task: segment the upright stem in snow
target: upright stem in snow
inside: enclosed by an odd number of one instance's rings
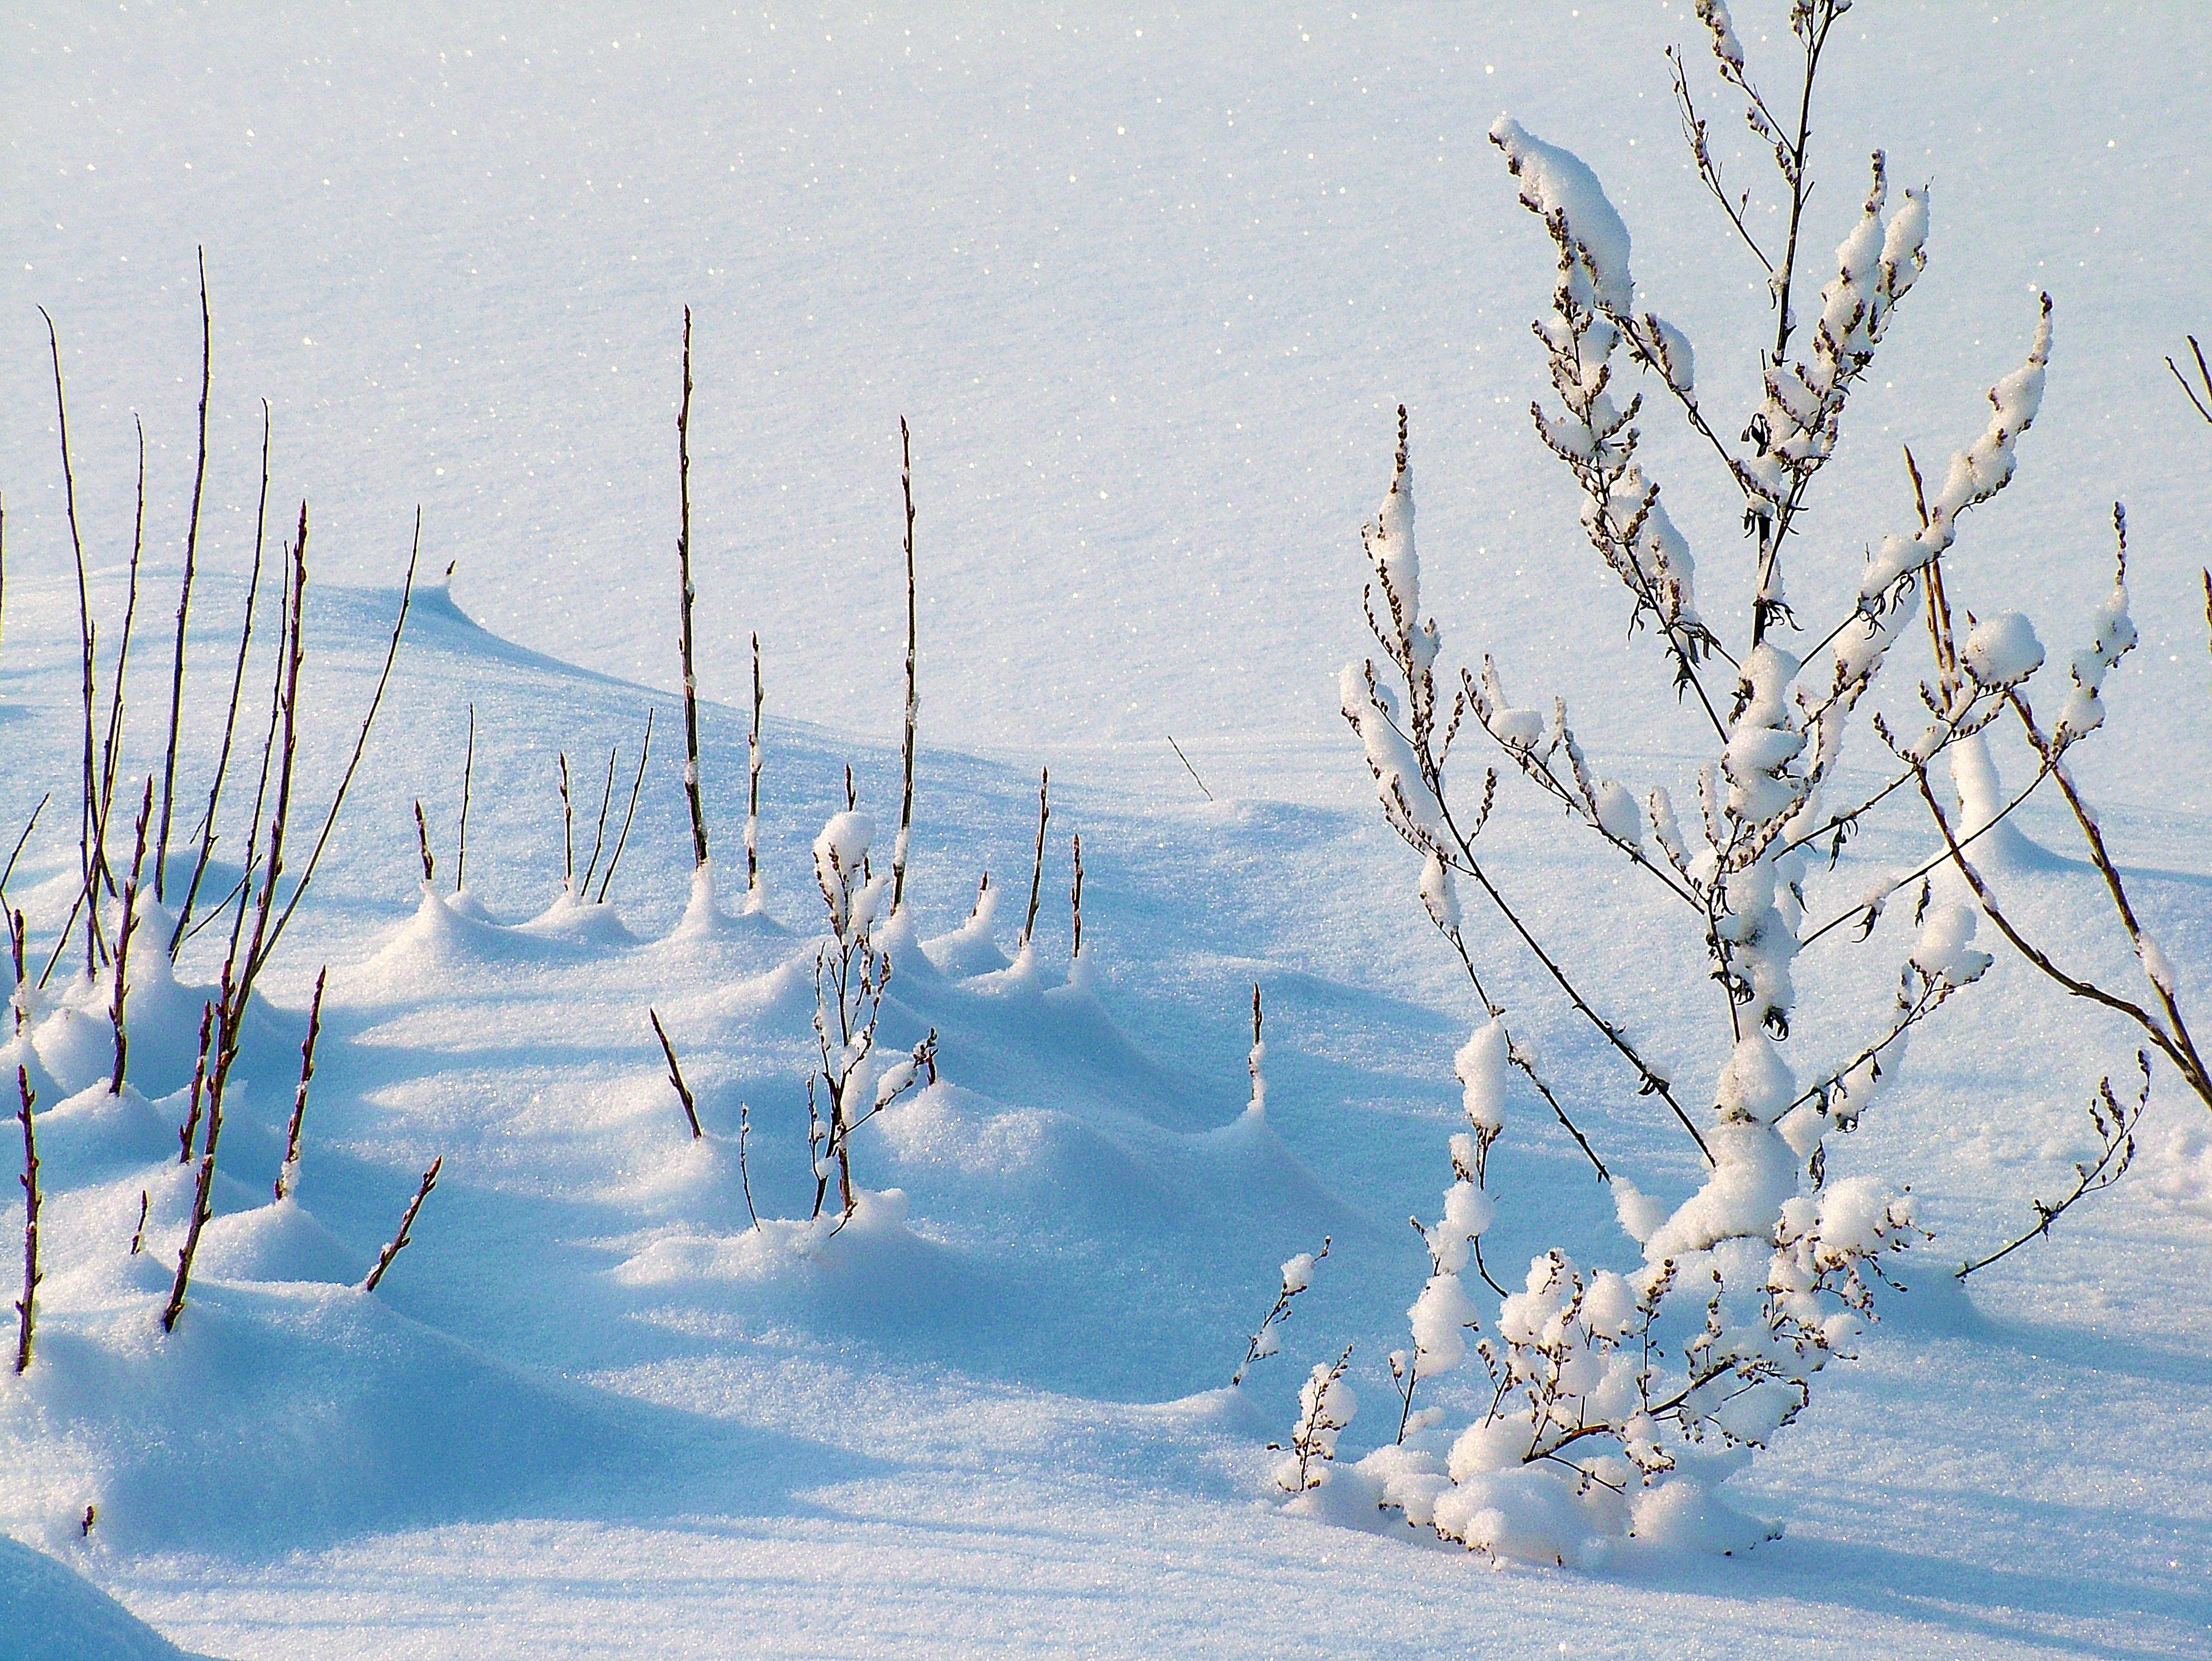
[[[671,1041],[655,1011],[648,1009],[649,1019],[666,1060],[671,1083],[676,1090],[684,1110],[694,1141],[702,1139],[703,1132],[697,1113],[695,1097],[683,1075]]]
[[[414,819],[418,838],[418,854],[424,885],[431,884],[434,876],[434,861],[428,840],[426,818],[419,797],[413,804]]]
[[[618,747],[611,746],[605,777],[603,785],[602,804],[597,818],[593,848],[576,896],[580,900],[587,899],[592,876],[596,875],[600,855],[604,848],[604,832],[611,802],[611,791],[618,761]]]
[[[1039,815],[1035,843],[1032,879],[1024,923],[1018,943],[1024,949],[1030,943],[1041,892],[1042,863],[1049,815],[1048,794],[1048,768],[1040,768]]]
[[[125,712],[125,694],[128,661],[133,636],[143,543],[145,464],[143,421],[137,421],[137,465],[133,544],[128,571],[126,601],[121,640],[116,663],[105,738],[101,748],[99,821],[95,840],[97,846],[106,849],[108,821],[112,807]]]
[[[1083,930],[1082,899],[1084,871],[1080,836],[1078,833],[1073,839],[1073,874],[1071,893],[1073,930],[1072,961],[1081,960]]]
[[[363,1291],[374,1292],[398,1252],[411,1242],[411,1228],[427,1196],[436,1185],[442,1166],[442,1155],[438,1155],[425,1172],[416,1192],[407,1207],[397,1234],[392,1241],[383,1249],[363,1285]]]
[[[464,885],[467,827],[472,785],[473,749],[477,719],[472,701],[468,707],[468,722],[465,760],[463,795],[459,825],[455,872],[455,894],[460,893]]]
[[[94,655],[84,554],[76,510],[64,381],[59,359],[58,333],[50,314],[40,309],[49,331],[67,512],[76,564],[79,606],[83,740],[80,834],[82,897],[92,895],[98,857],[94,838],[97,797],[94,748]],[[87,976],[94,973],[99,940],[98,906],[87,904]]]
[[[573,895],[574,890],[573,814],[568,763],[564,751],[558,753],[558,788],[563,818],[564,870],[564,893]]]
[[[216,833],[217,809],[230,759],[252,632],[263,567],[270,471],[271,424],[269,403],[264,399],[264,427],[255,542],[247,598],[221,745],[200,834],[200,849],[169,941],[168,953],[173,961],[191,932],[190,921],[200,885],[210,861]]]
[[[1264,1113],[1267,1096],[1267,1085],[1264,1070],[1265,1053],[1261,991],[1256,981],[1252,987],[1252,1043],[1248,1059],[1248,1070],[1252,1084],[1248,1112],[1256,1115]]]
[[[914,534],[915,512],[911,478],[910,438],[907,421],[902,416],[900,422],[902,455],[902,477],[905,516],[904,543],[907,605],[902,803],[899,825],[894,850],[892,906],[895,914],[902,906],[904,883],[908,858],[913,806],[918,698],[916,672],[917,618]]]
[[[164,866],[171,827],[182,689],[185,670],[188,615],[196,565],[197,547],[208,452],[208,416],[211,377],[211,325],[204,264],[204,248],[198,254],[200,297],[203,314],[203,380],[198,411],[197,463],[177,619],[173,665],[172,699],[168,719],[155,872],[156,898],[164,893]]]
[[[304,1114],[314,1068],[315,1050],[319,1031],[319,1014],[327,974],[326,965],[319,973],[313,995],[307,1029],[302,1046],[301,1071],[289,1126],[285,1156],[274,1186],[274,1198],[280,1201],[296,1190]]]
[[[708,858],[708,844],[702,803],[693,616],[695,593],[691,578],[688,432],[691,393],[691,313],[687,305],[684,312],[682,397],[678,424],[679,440],[679,506],[680,646],[685,717],[686,760],[684,779],[691,822],[696,868],[704,867]]]
[[[153,780],[150,774],[147,777],[142,807],[137,820],[135,847],[131,873],[123,898],[123,913],[119,922],[110,1016],[113,1031],[113,1060],[109,1088],[111,1095],[119,1095],[124,1082],[127,1052],[125,1015],[130,945],[137,924],[136,910],[153,800]]]
[[[39,1264],[39,1221],[41,1204],[33,1114],[35,1097],[29,1086],[27,1070],[19,1064],[18,1077],[20,1106],[18,1114],[24,1146],[24,1170],[20,1180],[26,1196],[24,1292],[15,1306],[19,1319],[19,1337],[15,1371],[20,1375],[27,1371],[32,1355],[35,1316],[35,1291],[42,1277]]]
[[[601,879],[598,898],[603,903],[623,851],[636,806],[643,775],[649,755],[654,711],[649,708],[638,765],[621,831],[605,873]]]
[[[748,736],[748,802],[745,833],[747,890],[749,906],[757,909],[761,900],[761,886],[758,866],[758,815],[763,755],[761,726],[763,700],[759,637],[756,631],[751,637],[752,692],[751,718]]]

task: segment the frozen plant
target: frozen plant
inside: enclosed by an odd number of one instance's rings
[[[1276,1353],[1280,1346],[1278,1328],[1288,1318],[1295,1299],[1310,1288],[1316,1265],[1328,1256],[1332,1242],[1326,1235],[1318,1252],[1296,1254],[1280,1266],[1280,1288],[1275,1300],[1248,1341],[1247,1352],[1231,1379],[1231,1387],[1240,1385],[1243,1378],[1255,1362]]]
[[[1792,0],[1787,16],[1797,81],[1785,103],[1764,96],[1723,0],[1698,0],[1716,69],[1778,175],[1779,243],[1762,244],[1723,177],[1679,55],[1674,91],[1697,172],[1768,277],[1772,327],[1755,344],[1762,391],[1747,416],[1725,420],[1702,403],[1691,341],[1638,300],[1627,228],[1588,165],[1504,117],[1489,135],[1550,242],[1558,272],[1548,312],[1535,323],[1553,397],[1531,406],[1537,436],[1576,482],[1586,539],[1627,591],[1632,631],[1648,627],[1674,690],[1711,745],[1683,803],[1663,785],[1638,789],[1596,766],[1560,699],[1516,704],[1492,659],[1439,682],[1440,630],[1423,612],[1405,412],[1391,488],[1363,536],[1372,573],[1365,606],[1381,658],[1346,665],[1340,688],[1388,821],[1420,858],[1417,899],[1464,967],[1484,1021],[1457,1060],[1470,1126],[1453,1139],[1454,1182],[1426,1240],[1431,1273],[1410,1312],[1413,1345],[1390,1358],[1401,1402],[1399,1439],[1360,1464],[1382,1506],[1494,1555],[1584,1562],[1630,1533],[1716,1544],[1747,1543],[1757,1532],[1712,1496],[1711,1482],[1790,1422],[1872,1309],[1884,1258],[1917,1234],[1911,1196],[1867,1176],[1828,1179],[1828,1133],[1851,1129],[1895,1076],[1912,1029],[1983,975],[1991,959],[1972,944],[1982,906],[1962,852],[2018,805],[1996,787],[1983,736],[2045,664],[2027,618],[1992,612],[1953,654],[1940,585],[1964,515],[2004,488],[2039,403],[2052,333],[2046,295],[2023,364],[1990,390],[1988,420],[1930,492],[1913,468],[1915,529],[1869,537],[1866,568],[1818,615],[1787,583],[1809,496],[1839,440],[1845,409],[1926,263],[1927,192],[1893,189],[1880,152],[1808,318],[1802,316],[1812,111],[1819,69],[1849,0]],[[1503,771],[1520,778],[1628,864],[1676,918],[1714,991],[1716,1034],[1636,1033],[1536,931],[1480,848]],[[1510,1293],[1491,1279],[1480,1252],[1492,1215],[1486,1169],[1517,1072],[1603,1179],[1642,1260],[1616,1271],[1550,1249]],[[1701,596],[1691,544],[1640,456],[1644,397],[1620,385],[1632,366],[1674,407],[1732,486],[1748,548],[1740,630]],[[1461,916],[1468,883],[1613,1062],[1618,1082],[1556,1086],[1512,1031]],[[1870,811],[1917,787],[1942,816],[1932,771],[1949,769],[1949,847],[1910,874],[1887,874],[1825,923],[1808,923],[1808,900]],[[1610,1168],[1565,1104],[1625,1087],[1672,1116],[1705,1167],[1697,1191],[1670,1209]],[[1801,1065],[1792,1040],[1858,1023],[1850,1007],[1802,1010],[1794,969],[1802,951],[1853,939],[1900,955],[1894,1004],[1831,1059]],[[1863,702],[1919,614],[1924,590],[1941,675],[1919,690],[1926,726],[1901,738]],[[1454,1428],[1416,1393],[1474,1356],[1487,1374],[1474,1417]],[[2075,702],[2090,711],[2102,676],[2132,639],[2120,600],[2075,665]],[[1840,767],[1850,735],[1869,724],[1890,752],[1879,785],[1846,795]],[[1712,1046],[1722,1058],[1702,1099],[1680,1086],[1674,1052]],[[1911,939],[1877,931],[1891,895],[1917,890]],[[1480,738],[1496,760],[1462,792],[1455,747]],[[1501,1294],[1486,1322],[1464,1277],[1470,1267]]]
[[[829,935],[817,949],[814,971],[818,1066],[807,1082],[811,1110],[818,1089],[828,1112],[811,1135],[817,1185],[813,1215],[822,1215],[832,1177],[837,1182],[840,1218],[850,1218],[858,1202],[851,1174],[849,1140],[854,1131],[933,1075],[937,1037],[933,1029],[913,1051],[886,1064],[875,1052],[875,1036],[892,969],[892,958],[876,942],[877,925],[889,919],[891,879],[870,867],[873,821],[850,808],[830,819],[812,845],[817,883],[828,911]]]
[[[1299,1415],[1288,1445],[1271,1444],[1271,1449],[1285,1454],[1276,1468],[1275,1480],[1283,1491],[1294,1495],[1309,1492],[1327,1483],[1340,1434],[1352,1422],[1357,1411],[1357,1394],[1344,1376],[1353,1349],[1348,1345],[1334,1363],[1316,1363],[1299,1392]]]

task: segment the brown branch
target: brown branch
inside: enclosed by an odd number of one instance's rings
[[[411,1229],[425,1198],[436,1185],[442,1165],[442,1155],[438,1155],[425,1172],[416,1192],[406,1209],[398,1232],[391,1242],[384,1247],[363,1285],[363,1292],[374,1292],[400,1251],[411,1242]]]
[[[917,622],[914,534],[915,512],[911,478],[910,439],[907,421],[902,416],[900,424],[902,457],[902,476],[905,517],[904,549],[907,597],[907,627],[905,666],[905,701],[902,755],[902,780],[900,821],[894,849],[892,910],[895,915],[902,905],[913,814],[916,728],[918,714],[916,667]]]
[[[759,638],[756,631],[751,637],[752,694],[751,718],[748,732],[748,802],[745,834],[747,892],[750,900],[757,900],[761,892],[758,864],[759,799],[763,763],[762,719],[763,697]]]
[[[703,1133],[692,1091],[684,1079],[671,1041],[655,1011],[648,1009],[649,1018],[667,1063],[670,1080],[680,1100],[694,1141],[702,1138]]]
[[[678,546],[680,582],[680,648],[684,700],[686,761],[684,781],[690,817],[695,855],[695,868],[704,867],[708,860],[708,841],[702,803],[693,613],[695,597],[690,564],[690,510],[688,437],[691,394],[691,313],[688,305],[684,311],[682,400],[678,415],[680,523]]]
[[[1042,864],[1049,815],[1048,793],[1048,768],[1040,768],[1039,815],[1036,837],[1032,880],[1024,924],[1019,939],[1018,946],[1025,948],[1030,942],[1039,902],[1042,873]]]
[[[149,773],[136,827],[136,843],[130,876],[125,890],[113,970],[114,976],[110,1015],[113,1033],[113,1060],[109,1088],[110,1095],[119,1095],[124,1082],[127,1052],[127,1038],[125,1020],[130,944],[137,926],[137,906],[153,800],[153,779]]]
[[[39,1261],[39,1230],[42,1197],[39,1184],[40,1161],[37,1155],[33,1112],[35,1095],[29,1086],[26,1067],[18,1065],[19,1115],[24,1149],[24,1170],[19,1180],[25,1192],[24,1281],[21,1298],[15,1305],[20,1326],[15,1371],[19,1376],[27,1371],[32,1357],[35,1320],[36,1290],[43,1277]]]
[[[1987,883],[1967,858],[1923,773],[1919,780],[1922,796],[1942,834],[1954,864],[1974,892],[1981,908],[2021,956],[2071,995],[2110,1009],[2132,1021],[2185,1076],[2193,1091],[2212,1102],[2212,1095],[2201,1082],[2202,1069],[2191,1052],[2184,1050],[2157,1021],[2140,1006],[2061,969],[2049,955],[2025,937],[2003,912]]]
[[[303,1120],[314,1067],[315,1050],[319,1033],[320,1010],[327,975],[327,966],[319,971],[311,1002],[308,1025],[301,1052],[301,1067],[289,1127],[285,1155],[274,1186],[274,1199],[282,1201],[296,1187],[298,1166],[301,1155]]]

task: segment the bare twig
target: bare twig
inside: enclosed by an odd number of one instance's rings
[[[111,692],[106,730],[101,750],[99,821],[95,841],[105,851],[119,759],[125,712],[125,692],[139,589],[139,574],[143,546],[145,464],[143,422],[134,417],[137,438],[137,489],[132,550],[129,565],[125,615]]]
[[[678,546],[680,583],[680,647],[684,700],[686,758],[684,781],[690,816],[696,867],[705,867],[708,858],[708,842],[702,802],[693,612],[695,592],[691,577],[688,438],[691,395],[691,312],[687,305],[684,312],[682,400],[678,415],[680,522]]]
[[[2209,423],[2212,423],[2212,367],[2208,367],[2205,353],[2194,335],[2187,336],[2203,394],[2201,397],[2197,387],[2193,387],[2172,355],[2167,355],[2165,360],[2166,366],[2198,415]]]
[[[357,733],[355,746],[297,884],[263,949],[264,954],[273,949],[312,882],[363,755],[395,664],[411,603],[412,584],[420,549],[422,515],[416,507],[412,547],[404,580],[402,596],[380,676]],[[270,882],[273,892],[276,862],[272,855]],[[295,611],[295,641],[299,625]]]
[[[406,1209],[398,1232],[391,1242],[384,1247],[363,1285],[364,1292],[374,1292],[400,1252],[411,1242],[411,1229],[425,1198],[436,1185],[442,1166],[442,1155],[436,1156],[424,1173],[417,1191]]]
[[[199,888],[210,863],[216,837],[217,811],[231,757],[263,567],[269,484],[271,422],[269,402],[264,398],[261,475],[252,570],[222,741],[200,833],[200,848],[168,946],[173,960],[194,931],[190,923]]]
[[[1249,1337],[1247,1352],[1231,1379],[1231,1388],[1241,1385],[1242,1379],[1256,1361],[1275,1353],[1279,1343],[1274,1330],[1287,1319],[1296,1297],[1308,1288],[1312,1268],[1328,1256],[1333,1240],[1325,1235],[1321,1249],[1303,1264],[1296,1258],[1285,1265],[1285,1271],[1278,1296],[1256,1330]],[[1295,1267],[1304,1269],[1303,1276],[1289,1272]]]
[[[296,1190],[304,1115],[314,1068],[315,1049],[319,1033],[319,1016],[327,975],[326,965],[319,973],[311,1002],[308,1024],[301,1051],[301,1066],[289,1127],[285,1156],[274,1185],[274,1199],[280,1201]]]
[[[593,846],[577,896],[580,900],[586,899],[604,846],[604,833],[611,801],[611,793],[618,758],[618,749],[611,745],[603,787],[602,803],[598,814]]]
[[[751,717],[748,732],[748,799],[745,830],[746,883],[749,903],[757,906],[762,895],[758,862],[759,803],[763,762],[762,722],[763,696],[759,637],[757,631],[751,636],[752,699]]]
[[[208,449],[208,418],[211,379],[211,318],[209,306],[204,247],[198,252],[199,285],[203,321],[203,379],[198,410],[198,455],[177,618],[170,705],[161,792],[161,806],[155,856],[155,893],[158,900],[164,894],[164,869],[171,826],[182,693],[185,670],[188,616],[194,578]]]
[[[1215,800],[1213,795],[1179,745],[1170,734],[1166,736],[1170,746],[1206,797],[1208,801]]]
[[[2056,1202],[2031,1201],[2038,1219],[2035,1226],[1995,1252],[1962,1264],[1954,1274],[1960,1280],[1999,1261],[2030,1241],[2047,1235],[2053,1222],[2078,1201],[2117,1183],[2130,1166],[2136,1150],[2136,1130],[2147,1106],[2152,1078],[2148,1052],[2139,1050],[2136,1058],[2142,1082],[2132,1104],[2124,1106],[2115,1095],[2109,1076],[2102,1079],[2088,1106],[2089,1118],[2100,1139],[2100,1150],[2094,1160],[2075,1162],[2076,1183],[2069,1193]]]
[[[189,1092],[187,1118],[179,1129],[180,1143],[179,1165],[190,1165],[201,1118],[216,1012],[216,1005],[211,1001],[205,1003],[199,1028],[195,1069]]]
[[[94,712],[94,631],[91,620],[84,552],[76,507],[64,379],[59,358],[58,334],[51,315],[40,307],[48,328],[56,397],[58,427],[65,488],[65,503],[76,564],[80,631],[83,740],[80,841],[81,872],[84,894],[91,893],[97,865],[94,832],[98,791],[95,771]],[[94,971],[99,931],[96,906],[87,908],[87,947],[88,976]]]
[[[667,1063],[670,1081],[680,1099],[693,1140],[700,1140],[703,1135],[693,1094],[684,1077],[672,1043],[655,1011],[648,1009],[649,1018]]]
[[[19,1376],[27,1371],[32,1358],[35,1321],[36,1290],[43,1277],[39,1261],[39,1229],[42,1197],[39,1182],[40,1163],[37,1152],[33,1112],[35,1095],[29,1085],[27,1069],[18,1065],[19,1118],[24,1149],[24,1170],[19,1179],[25,1193],[24,1274],[22,1295],[15,1306],[18,1316],[19,1333],[15,1371]]]
[[[48,791],[33,810],[4,865],[0,867],[0,914],[6,912],[5,891],[7,881],[12,875],[18,858],[45,808],[51,801],[52,791]],[[21,967],[19,964],[17,979],[21,979]]]
[[[1073,926],[1072,961],[1080,961],[1082,954],[1083,930],[1082,899],[1084,870],[1080,835],[1077,834],[1073,839],[1073,874],[1071,893]]]
[[[1031,939],[1040,897],[1042,858],[1049,814],[1048,791],[1048,767],[1040,773],[1039,815],[1036,837],[1032,880],[1024,923],[1019,939],[1019,946],[1026,949]]]
[[[455,893],[459,894],[464,887],[467,826],[471,797],[474,740],[477,723],[473,702],[468,706],[468,725],[465,748],[462,802],[459,824],[455,870]]]
[[[621,832],[600,883],[599,900],[604,903],[626,842],[637,803],[643,775],[649,755],[654,712],[649,708],[639,761]]]
[[[118,1096],[124,1083],[127,1052],[126,1003],[131,940],[137,928],[137,906],[153,801],[153,779],[149,773],[136,827],[136,842],[131,867],[123,898],[123,911],[118,924],[110,1015],[113,1034],[113,1059],[108,1093]]]
[[[427,886],[434,881],[434,860],[428,840],[426,820],[421,801],[418,797],[413,803],[413,813],[418,841],[418,856],[423,883]]]
[[[902,780],[900,819],[894,848],[892,908],[894,914],[902,906],[913,813],[916,729],[918,712],[916,668],[917,617],[914,533],[915,512],[911,474],[910,439],[907,421],[902,416],[900,425],[902,445],[902,479],[905,518],[904,544],[907,605],[907,625],[905,664],[905,695],[902,755]]]
[[[739,1157],[741,1185],[752,1228],[757,1232],[761,1226],[750,1185],[748,1161],[748,1148],[750,1131],[749,1105],[741,1100],[739,1118]]]
[[[558,790],[563,821],[564,893],[573,895],[574,890],[573,808],[567,759],[564,751],[557,753],[558,775]]]

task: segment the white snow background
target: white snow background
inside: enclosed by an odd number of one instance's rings
[[[1782,1537],[1733,1558],[1638,1555],[1592,1571],[1492,1571],[1480,1557],[1378,1522],[1375,1532],[1285,1517],[1261,1444],[1287,1431],[1305,1366],[1357,1340],[1352,1377],[1375,1402],[1425,1267],[1404,1217],[1433,1204],[1457,1111],[1449,1060],[1478,1012],[1334,711],[1338,664],[1364,648],[1358,528],[1408,406],[1421,474],[1427,597],[1454,660],[1566,694],[1609,768],[1680,767],[1696,734],[1530,430],[1550,252],[1483,136],[1504,109],[1589,161],[1635,233],[1640,292],[1697,342],[1716,408],[1748,408],[1760,276],[1683,155],[1660,48],[1703,49],[1686,4],[1104,9],[23,5],[11,9],[0,197],[0,826],[71,790],[76,632],[42,303],[69,377],[80,506],[100,616],[120,617],[136,439],[148,431],[147,591],[130,768],[156,750],[192,457],[203,244],[214,312],[215,405],[193,666],[204,734],[250,554],[263,396],[273,406],[272,534],[311,501],[310,804],[342,767],[422,509],[424,585],[356,795],[252,1031],[194,1297],[173,1338],[124,1252],[149,1173],[174,1151],[173,1112],[64,1087],[43,1105],[50,1275],[32,1372],[0,1380],[0,1657],[167,1653],[86,1580],[186,1649],[216,1656],[2212,1653],[2212,1130],[2167,1079],[2133,1173],[2033,1246],[1952,1292],[1948,1272],[2063,1190],[2095,1081],[2133,1042],[2003,960],[1917,1043],[1896,1088],[1832,1166],[1911,1181],[1936,1240],[1810,1409],[1730,1486]],[[1898,182],[1932,185],[1931,260],[1849,415],[1792,596],[1850,583],[1911,506],[1899,446],[1942,458],[1978,431],[2049,289],[2057,345],[2017,482],[1978,512],[1947,570],[2069,651],[2110,582],[2108,512],[2126,502],[2142,646],[2075,764],[2185,989],[2212,986],[2212,700],[2197,584],[2212,442],[2160,361],[2212,328],[2212,18],[2186,3],[2069,7],[1861,1],[1823,72],[1814,248],[1832,246],[1879,143]],[[902,607],[897,419],[915,432],[923,738],[915,858],[921,932],[955,930],[988,867],[1006,902],[997,946],[1026,882],[1037,767],[1054,767],[1053,841],[1034,979],[945,948],[894,988],[887,1040],[935,1026],[945,1079],[856,1142],[858,1175],[896,1190],[813,1261],[759,1244],[729,1183],[741,1100],[764,1211],[803,1209],[812,936],[807,850],[851,762],[875,817],[895,818]],[[682,306],[696,312],[693,475],[708,798],[726,907],[744,803],[746,635],[757,631],[769,677],[766,868],[773,924],[683,929],[690,852],[677,757],[674,417]],[[1505,790],[1499,843],[1529,907],[1643,1032],[1698,996],[1582,898],[1612,870],[1525,795]],[[621,928],[541,916],[560,882],[554,751],[594,780],[656,709],[655,760],[614,890]],[[1506,1001],[1588,1102],[1589,1129],[1650,1191],[1679,1199],[1696,1179],[1668,1126],[1547,1000],[1526,962],[1496,950]],[[1531,1102],[1503,1144],[1495,1261],[1569,1234],[1632,1261],[1601,1192]],[[1736,512],[1662,415],[1651,463],[1700,559],[1702,593],[1741,603]],[[496,922],[419,906],[411,803],[450,856],[467,706],[479,718],[471,892]],[[267,1206],[309,987],[331,966],[298,1203]],[[2085,867],[2025,877],[2041,926],[2117,973],[2126,964]],[[74,814],[50,809],[9,891],[49,938],[75,889]],[[1221,1393],[1279,1264],[1336,1240],[1283,1338],[1236,1396]],[[447,1173],[376,1294],[352,1291],[434,1153]],[[1066,831],[1082,833],[1091,985],[1068,986]],[[645,1009],[669,1022],[711,1132],[693,1144],[662,1072]],[[1250,983],[1269,1011],[1265,1125],[1241,1122]],[[160,1045],[133,1046],[146,1099],[190,1072]],[[2022,828],[2069,855],[2065,824],[2032,803]]]

